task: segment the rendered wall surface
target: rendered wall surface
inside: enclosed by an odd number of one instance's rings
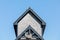
[[[18,37],[30,24],[32,28],[35,29],[36,32],[41,36],[42,36],[42,29],[40,24],[28,13],[18,24]]]

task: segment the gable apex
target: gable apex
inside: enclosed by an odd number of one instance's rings
[[[46,24],[35,12],[29,7],[19,18],[15,21],[13,25],[14,25],[14,28],[16,36],[17,36],[17,29],[18,23],[29,13],[32,17],[33,15],[33,19],[34,17],[36,21],[37,20],[40,25],[41,23],[42,31],[43,29],[42,35],[44,32]]]
[[[25,17],[28,13],[31,14],[31,13],[36,17],[38,18],[36,19],[39,19],[41,21],[42,25],[46,25],[46,23],[34,12],[30,7],[18,18],[14,23],[14,25],[17,25],[20,20]],[[32,12],[30,13],[28,12]]]

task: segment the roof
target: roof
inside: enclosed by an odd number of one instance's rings
[[[44,32],[46,24],[34,11],[29,7],[19,18],[15,21],[13,25],[14,25],[15,33],[17,37],[17,30],[18,22],[22,20],[28,13],[34,18],[35,18],[36,21],[41,24],[41,25],[43,32],[41,33],[45,33]]]
[[[38,37],[39,38],[42,40],[44,40],[42,36],[41,36],[29,25],[18,37],[14,40],[17,40],[21,38],[23,34],[25,34],[26,31],[30,29],[35,33]]]

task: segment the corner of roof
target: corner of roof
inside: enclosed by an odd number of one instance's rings
[[[17,24],[20,18],[21,19],[26,13],[27,15],[28,10],[29,11],[33,12],[30,10],[32,10],[30,6],[18,19],[13,23],[13,25],[17,25]]]
[[[24,17],[22,16],[24,16],[29,13],[26,12],[31,11],[42,23],[42,25],[46,25],[46,23],[34,12],[31,8],[30,6],[27,10],[26,8],[26,10],[16,21],[12,24],[17,25],[18,21],[22,18]]]

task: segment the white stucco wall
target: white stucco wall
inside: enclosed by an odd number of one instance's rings
[[[18,37],[30,24],[32,28],[35,29],[36,32],[42,36],[42,34],[41,25],[29,14],[27,14],[18,24]]]

